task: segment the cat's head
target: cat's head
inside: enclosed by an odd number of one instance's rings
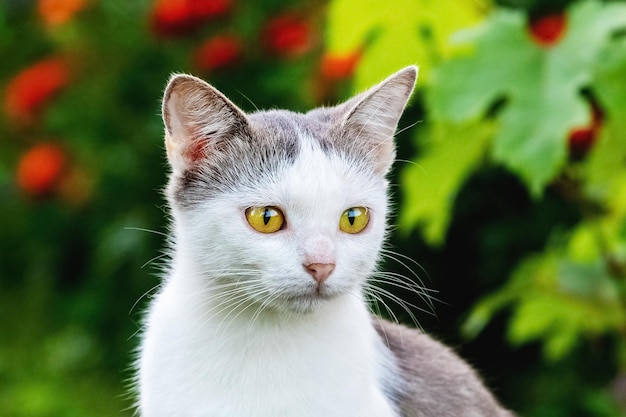
[[[185,260],[176,265],[198,287],[223,291],[224,302],[259,303],[269,308],[302,312],[312,311],[326,300],[359,291],[376,266],[386,229],[387,201],[387,175],[395,156],[393,137],[401,114],[413,89],[417,73],[417,67],[406,67],[376,86],[338,106],[318,109],[302,114],[276,110],[246,114],[212,86],[197,78],[186,75],[173,75],[165,92],[163,106],[167,154],[172,170],[167,195],[174,216],[176,258]]]

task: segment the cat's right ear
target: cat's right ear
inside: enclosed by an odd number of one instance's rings
[[[367,150],[366,154],[374,157],[374,165],[376,172],[385,175],[389,170],[395,158],[394,134],[403,111],[413,91],[417,77],[418,70],[416,66],[409,66],[395,73],[377,85],[345,102],[341,107],[350,109],[345,115],[343,123],[343,137],[350,145],[364,146]]]
[[[201,79],[188,75],[182,75],[178,74],[171,77],[164,93],[162,108],[162,115],[165,127],[165,141],[168,159],[175,172],[183,172],[195,166],[213,152],[223,148],[222,144],[243,128],[247,127],[248,123],[245,113],[235,105],[219,91]]]

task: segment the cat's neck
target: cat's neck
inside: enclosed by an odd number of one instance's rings
[[[189,275],[199,272],[189,267],[176,269],[175,263],[165,287],[154,304],[148,328],[154,324],[168,335],[158,345],[145,347],[161,352],[161,356],[170,358],[166,366],[176,370],[176,375],[186,384],[170,399],[172,404],[186,403],[203,410],[211,404],[229,404],[227,413],[222,415],[245,416],[249,415],[276,416],[278,410],[286,411],[286,415],[297,415],[304,401],[316,415],[335,416],[355,415],[368,417],[395,416],[383,394],[377,388],[384,368],[388,367],[379,350],[377,335],[371,324],[368,308],[359,294],[345,294],[323,303],[315,311],[306,314],[288,313],[267,308],[259,310],[260,305],[244,304],[236,311],[220,305],[212,296],[211,286],[198,289],[195,283],[199,276]],[[227,388],[236,386],[244,390],[249,401],[242,402],[240,391]],[[154,381],[148,374],[145,381]],[[368,393],[369,398],[363,398],[363,393]]]

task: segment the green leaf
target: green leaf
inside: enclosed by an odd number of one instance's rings
[[[494,101],[514,87],[518,79],[523,76],[524,69],[536,62],[536,53],[535,49],[520,48],[521,44],[527,43],[525,34],[519,29],[524,25],[524,18],[521,13],[499,9],[495,11],[480,27],[461,32],[457,38],[466,42],[473,42],[469,53],[446,62],[435,70],[432,81],[432,87],[428,92],[427,100],[434,118],[459,122],[481,118]],[[501,70],[505,54],[514,61],[506,61],[507,71]],[[509,51],[516,51],[512,55]]]
[[[624,74],[626,74],[626,37],[622,36],[609,44],[602,52],[598,61],[593,84],[593,89],[604,108],[609,109],[609,117],[614,117],[626,124],[624,117],[626,114],[626,82]]]
[[[493,13],[483,26],[466,36],[472,47],[470,52],[444,63],[433,76],[432,89],[427,97],[434,117],[443,120],[459,121],[480,119],[497,101],[504,100],[505,104],[498,116],[500,127],[494,140],[493,157],[521,177],[534,195],[539,195],[565,164],[567,157],[567,136],[571,129],[589,124],[590,108],[580,95],[580,90],[591,85],[594,75],[594,70],[611,35],[616,29],[626,26],[626,5],[615,3],[606,5],[593,0],[573,4],[567,15],[567,32],[560,42],[548,48],[535,44],[528,33],[526,16],[520,11],[500,10]]]
[[[601,257],[601,251],[598,243],[598,236],[595,224],[588,222],[578,225],[572,232],[567,247],[568,256],[575,262],[584,263],[592,263]]]
[[[392,2],[373,0],[334,0],[329,5],[327,18],[326,47],[330,53],[349,53],[362,50],[362,60],[356,72],[354,82],[356,90],[363,90],[404,66],[417,63],[420,68],[420,79],[426,80],[432,65],[442,57],[448,56],[451,50],[448,40],[451,34],[461,28],[473,25],[482,19],[488,1],[484,0],[465,2],[457,0],[399,0]]]
[[[488,140],[492,136],[493,128],[490,124],[481,123],[473,126],[467,125],[462,126],[444,125],[433,127],[427,132],[420,131],[418,135],[427,137],[428,141],[424,146],[424,151],[415,164],[407,166],[401,173],[401,185],[406,194],[399,221],[399,228],[406,232],[418,226],[423,226],[425,238],[432,244],[441,244],[450,219],[451,209],[458,191],[471,171],[478,165],[484,155]]]
[[[603,134],[599,137],[585,163],[584,169],[585,179],[585,192],[592,198],[598,201],[608,201],[609,205],[615,207],[626,207],[626,201],[620,201],[623,187],[626,182],[626,137],[623,133],[626,129],[626,120],[612,120],[604,129]]]
[[[539,339],[545,339],[546,345],[546,355],[551,359],[557,359],[562,356],[575,345],[577,333],[575,327],[568,322],[568,317],[563,321],[563,317],[565,313],[564,306],[557,302],[551,297],[539,294],[532,298],[526,298],[516,308],[509,327],[508,336],[512,343],[518,345]]]
[[[623,310],[618,302],[608,304],[600,303],[592,299],[587,299],[569,296],[565,293],[532,291],[525,295],[517,305],[509,327],[509,340],[515,344],[521,344],[533,341],[544,341],[544,355],[551,360],[557,360],[563,358],[575,345],[580,337],[592,335],[598,335],[611,331],[616,331],[623,326],[626,318]]]
[[[517,299],[518,293],[514,291],[508,286],[504,290],[498,291],[483,298],[475,305],[468,317],[461,326],[461,334],[468,339],[472,339],[480,334],[497,313],[508,306]]]
[[[567,243],[549,247],[545,253],[529,257],[518,266],[509,281],[504,287],[479,301],[462,327],[465,337],[475,337],[500,310],[511,307],[513,312],[508,328],[508,339],[512,344],[519,345],[535,341],[542,342],[546,359],[558,360],[567,355],[576,345],[580,338],[618,331],[626,324],[626,311],[621,302],[619,284],[609,273],[602,258],[589,262],[572,261],[568,248],[572,243]],[[589,229],[592,225],[583,222],[582,229]],[[576,236],[581,233],[575,233],[571,236]]]
[[[585,163],[585,192],[592,198],[598,201],[605,201],[611,212],[626,214],[626,152],[626,97],[626,38],[622,37],[608,45],[601,57],[592,88],[599,101],[607,120]]]
[[[603,237],[603,249],[626,267],[626,237],[624,226],[626,222],[626,138],[623,133],[626,129],[626,111],[622,119],[612,119],[605,129],[604,133],[595,144],[583,167],[585,176],[584,191],[589,200],[599,202],[603,208],[603,211],[596,221],[597,225],[594,233]]]

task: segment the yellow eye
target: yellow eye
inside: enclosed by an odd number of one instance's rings
[[[352,207],[343,212],[340,219],[339,226],[340,230],[347,233],[354,234],[359,233],[365,229],[369,222],[369,212],[367,208],[363,207]]]
[[[251,227],[257,231],[263,233],[273,233],[282,229],[285,223],[284,216],[279,208],[271,206],[264,206],[262,207],[251,207],[245,210],[246,218]]]

